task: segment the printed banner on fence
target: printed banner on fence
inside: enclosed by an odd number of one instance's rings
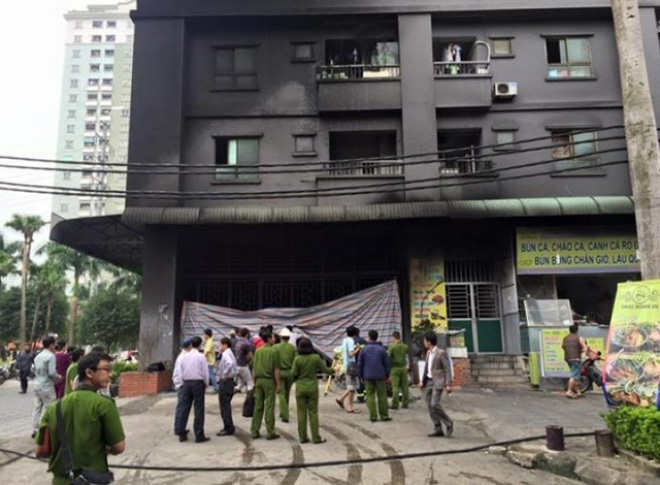
[[[643,407],[656,406],[658,389],[660,378],[660,280],[623,283],[618,284],[609,333],[607,355],[605,369],[605,382],[608,395],[614,402],[630,404]]]
[[[569,333],[568,327],[558,329],[543,329],[541,332],[541,368],[543,377],[559,377],[566,378],[570,376],[570,372],[565,360],[562,346],[563,340]],[[586,346],[595,351],[600,351],[604,356],[605,350],[605,343],[604,339],[595,337],[585,338]]]
[[[184,302],[181,325],[182,331],[182,339],[202,335],[205,328],[211,328],[216,340],[222,336],[228,336],[230,331],[245,327],[255,336],[261,327],[271,324],[276,332],[289,325],[296,325],[301,334],[310,338],[316,348],[324,353],[328,358],[332,358],[334,348],[340,346],[346,335],[346,330],[351,324],[359,328],[362,336],[366,339],[368,330],[378,330],[380,342],[386,345],[390,342],[392,331],[402,331],[401,308],[397,282],[393,280],[321,305],[307,308],[272,308],[249,312],[211,305],[192,302]]]

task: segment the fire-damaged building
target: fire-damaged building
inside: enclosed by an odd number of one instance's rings
[[[142,273],[141,349],[151,361],[171,360],[179,344],[181,308],[185,300],[250,311],[266,308],[303,308],[325,303],[390,280],[397,281],[405,336],[423,318],[428,318],[440,328],[463,329],[470,354],[521,354],[522,301],[528,298],[567,298],[576,313],[607,321],[617,281],[638,278],[633,200],[627,167],[617,49],[608,0],[547,0],[542,2],[455,0],[277,0],[140,0],[132,18],[136,26],[126,209],[122,215],[64,220],[52,229],[53,240]],[[646,1],[641,9],[646,57],[656,100],[660,94],[660,50],[655,7],[660,1]]]

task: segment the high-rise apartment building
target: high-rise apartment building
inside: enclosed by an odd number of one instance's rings
[[[66,51],[63,76],[57,151],[58,168],[67,168],[67,162],[84,161],[89,165],[71,165],[71,171],[57,171],[55,175],[55,186],[59,188],[124,190],[127,178],[123,174],[107,173],[106,163],[123,163],[127,161],[133,47],[133,23],[128,14],[137,2],[133,0],[113,5],[90,5],[85,11],[69,11],[65,16],[67,23]],[[124,200],[86,195],[54,195],[52,213],[57,218],[68,218],[118,213],[123,210]]]

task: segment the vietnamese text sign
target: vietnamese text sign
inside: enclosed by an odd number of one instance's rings
[[[582,231],[578,229],[571,230],[563,228],[517,228],[516,237],[517,274],[559,274],[607,272],[639,272],[639,262],[637,258],[638,243],[637,238],[633,231],[619,228]]]
[[[570,377],[569,367],[564,359],[564,354],[562,346],[563,340],[570,332],[566,327],[562,329],[543,329],[541,332],[541,368],[543,377]],[[604,354],[605,348],[605,341],[601,338],[585,338],[585,342],[590,349]]]
[[[447,314],[444,275],[444,260],[442,256],[435,256],[423,258],[412,258],[410,262],[410,281],[412,326],[414,327],[420,324],[423,319],[429,319],[431,323],[440,329],[447,330]]]
[[[606,389],[611,399],[620,403],[627,403],[644,407],[656,406],[658,386],[660,379],[660,280],[651,281],[620,283],[617,289],[608,338],[608,349],[605,370]]]

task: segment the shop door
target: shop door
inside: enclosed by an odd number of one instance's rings
[[[500,306],[500,297],[499,286],[494,283],[447,283],[447,292],[449,329],[464,329],[465,342],[469,353],[499,353],[503,352]]]

